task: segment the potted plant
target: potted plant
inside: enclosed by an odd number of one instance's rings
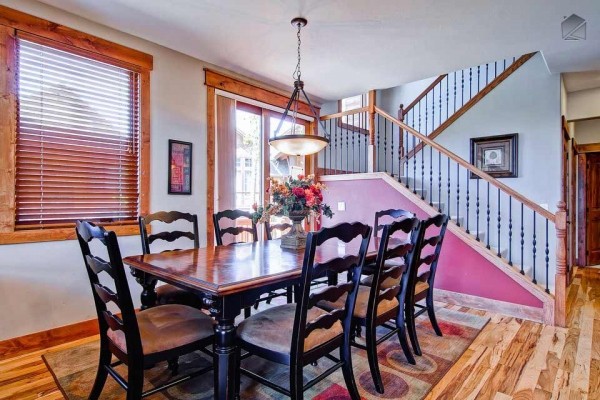
[[[320,218],[321,215],[331,218],[333,214],[330,206],[324,203],[322,192],[325,188],[323,184],[315,181],[314,175],[299,175],[297,179],[289,178],[281,182],[274,178],[270,178],[270,185],[266,192],[270,195],[270,202],[263,206],[254,205],[253,221],[257,223],[270,221],[271,216],[288,216],[293,224],[291,230],[281,238],[281,247],[286,248],[300,249],[306,247],[306,233],[302,226],[303,220],[310,215]]]

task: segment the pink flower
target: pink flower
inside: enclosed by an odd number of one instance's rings
[[[255,211],[257,211],[258,207],[257,203],[255,203],[252,205],[252,209]]]
[[[296,187],[292,189],[292,194],[298,198],[304,198],[305,196],[305,191],[300,187]]]
[[[306,175],[300,174],[298,176],[298,180],[304,180],[305,176]]]

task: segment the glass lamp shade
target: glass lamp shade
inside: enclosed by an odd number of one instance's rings
[[[329,139],[321,136],[300,134],[291,134],[276,137],[269,140],[269,144],[282,153],[290,155],[303,156],[317,153],[329,144]]]

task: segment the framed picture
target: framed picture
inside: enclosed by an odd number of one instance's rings
[[[470,139],[471,154],[470,159],[471,164],[495,178],[509,178],[518,176],[518,133],[511,134],[474,138]],[[471,179],[479,178],[475,174],[471,173]]]
[[[168,194],[191,194],[192,176],[192,143],[174,140],[169,140],[169,161],[168,184]]]

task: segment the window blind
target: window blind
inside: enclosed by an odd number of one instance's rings
[[[78,55],[22,39],[17,39],[18,68],[18,114],[16,166],[16,229],[22,229],[67,226],[78,218],[106,223],[132,221],[137,218],[139,206],[139,77],[137,73]]]

